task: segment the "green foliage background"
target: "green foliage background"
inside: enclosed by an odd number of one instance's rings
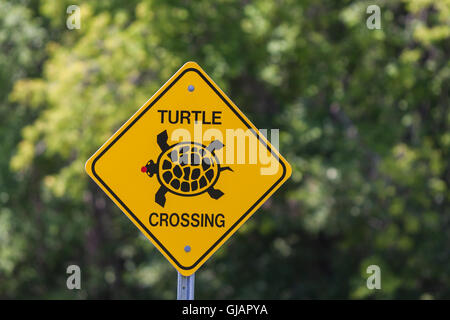
[[[196,297],[201,299],[232,298],[314,299],[335,298],[450,298],[450,163],[449,98],[450,80],[450,1],[412,0],[373,1],[251,0],[120,1],[0,0],[0,298],[82,299],[87,298],[175,298],[176,272],[157,251],[84,173],[84,163],[91,154],[186,61],[197,61],[259,128],[280,128],[280,150],[293,167],[293,177],[197,272]],[[65,270],[70,263],[82,267],[82,290],[67,291]],[[373,263],[382,267],[382,289],[371,291],[366,288],[366,268]],[[81,30],[66,29],[66,8],[73,3],[81,6]],[[382,30],[368,30],[366,8],[373,3],[381,7]]]

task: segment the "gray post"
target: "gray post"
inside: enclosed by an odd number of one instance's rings
[[[184,276],[179,273],[178,272],[177,296],[177,300],[194,300],[194,289],[195,277],[195,273],[190,276]]]

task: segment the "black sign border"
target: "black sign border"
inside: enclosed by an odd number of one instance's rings
[[[283,180],[286,174],[286,166],[281,160],[265,142],[264,140],[259,138],[259,133],[254,130],[250,125],[228,101],[221,94],[202,73],[201,71],[195,68],[187,68],[174,79],[136,118],[123,130],[120,133],[109,145],[105,147],[102,151],[94,160],[91,167],[94,175],[98,180],[134,219],[160,247],[180,269],[187,270],[193,269],[239,224],[253,209],[256,206]],[[95,170],[95,164],[140,118],[187,72],[196,72],[211,88],[221,99],[253,133],[263,145],[267,147],[268,151],[271,152],[274,157],[278,159],[283,168],[283,174],[234,224],[191,266],[187,267],[180,264],[175,258],[138,218],[134,214],[116,194],[112,190],[98,175]]]

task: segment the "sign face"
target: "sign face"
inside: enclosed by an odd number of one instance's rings
[[[289,178],[291,171],[289,164],[268,141],[196,63],[188,62],[107,141],[86,163],[86,171],[103,190],[182,275],[191,275]]]

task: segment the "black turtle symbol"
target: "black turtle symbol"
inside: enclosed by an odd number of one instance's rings
[[[168,138],[167,130],[165,130],[157,135],[157,142],[161,151],[156,163],[152,159],[140,169],[150,177],[156,174],[160,187],[155,196],[155,202],[164,207],[166,200],[165,196],[168,191],[179,196],[195,196],[207,192],[211,198],[218,199],[224,194],[221,190],[213,188],[218,180],[221,172],[225,170],[234,171],[229,167],[221,167],[218,159],[214,151],[223,148],[224,145],[218,140],[214,140],[207,146],[192,141],[182,142],[169,146],[167,142]]]

